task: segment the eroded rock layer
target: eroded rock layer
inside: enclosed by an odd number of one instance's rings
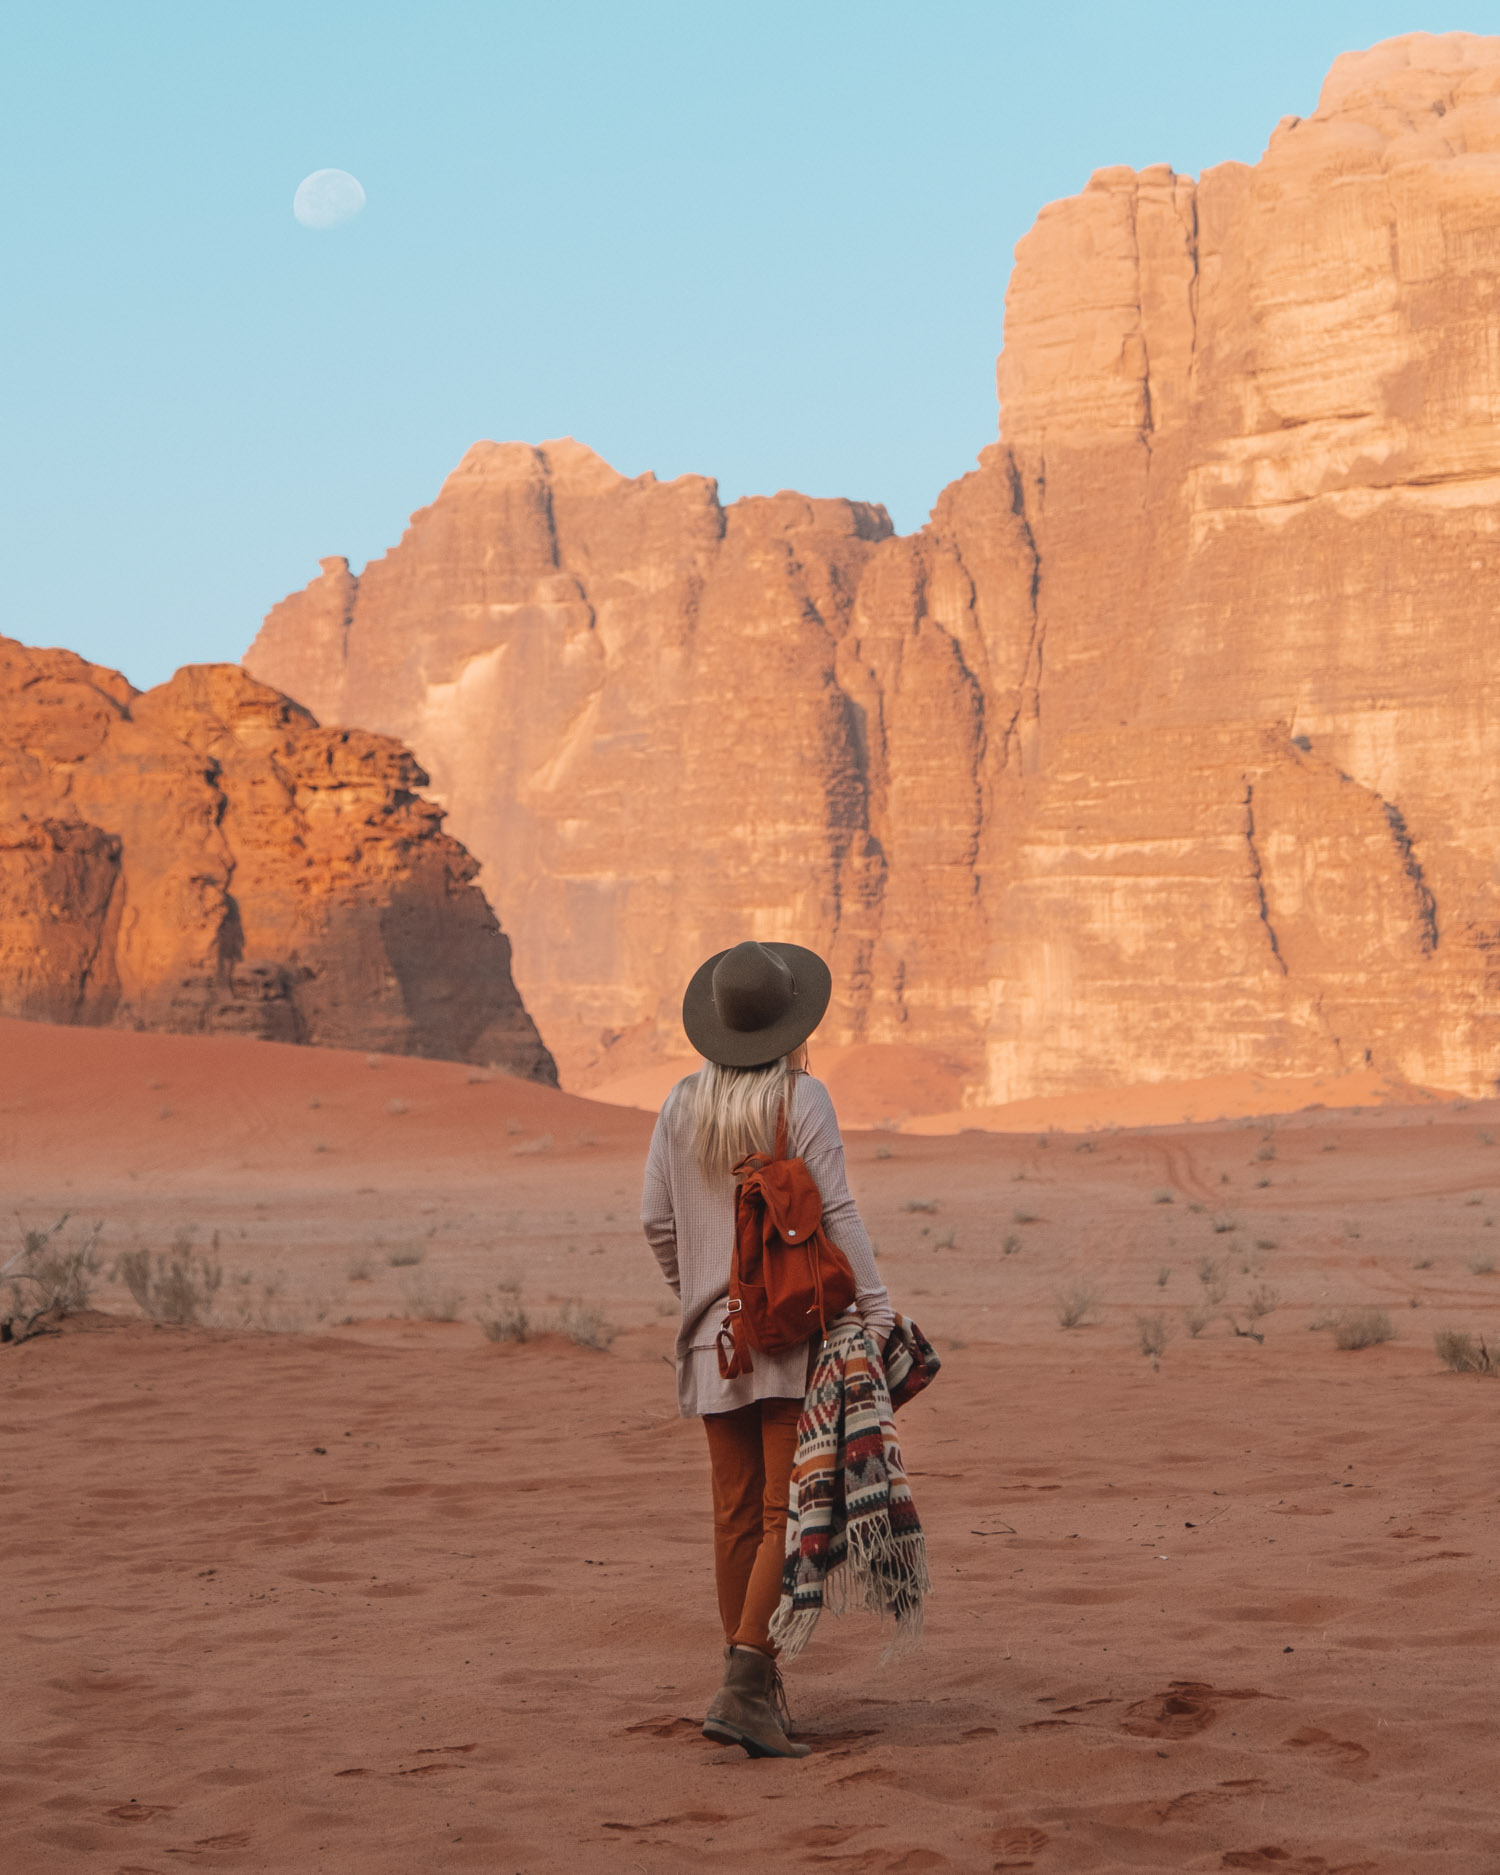
[[[419,796],[427,778],[410,752],[386,737],[359,730],[322,730],[306,710],[232,665],[187,667],[157,689],[139,694],[122,677],[62,651],[37,651],[0,638],[0,1013],[57,1021],[220,1033],[493,1063],[534,1079],[555,1081],[555,1069],[510,979],[508,942],[473,879],[477,863],[441,829],[442,810]]]
[[[1373,1066],[1395,1077],[1475,1092],[1496,1083],[1500,770],[1494,616],[1500,587],[1500,39],[1415,35],[1337,61],[1312,118],[1283,121],[1258,165],[1224,164],[1193,181],[1164,167],[1099,171],[1080,196],[1048,206],[1018,248],[999,367],[1001,436],[913,537],[895,538],[881,509],[785,494],[721,506],[711,480],[624,479],[577,443],[476,445],[395,549],[356,579],[342,560],[270,614],[246,664],[332,720],[397,733],[421,755],[517,946],[517,981],[571,1084],[585,1089],[681,1049],[676,1000],[700,956],[747,933],[819,945],[837,970],[830,1041],[923,1044],[967,1063],[973,1104],[1242,1069],[1297,1076]],[[107,868],[109,857],[68,851],[27,864]]]

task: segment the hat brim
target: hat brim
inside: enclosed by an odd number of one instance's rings
[[[770,942],[764,946],[787,963],[795,983],[790,1007],[775,1023],[753,1031],[733,1030],[721,1021],[713,999],[713,972],[726,950],[711,956],[694,974],[684,995],[681,1018],[691,1044],[705,1059],[727,1067],[751,1067],[765,1065],[789,1053],[807,1040],[822,1020],[831,997],[832,977],[828,966],[816,952],[794,944]]]

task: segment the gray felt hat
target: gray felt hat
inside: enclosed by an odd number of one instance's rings
[[[794,1050],[812,1034],[826,1011],[831,995],[831,972],[818,954],[795,944],[746,941],[709,958],[693,975],[684,996],[682,1020],[692,1046],[708,1060],[732,1068],[765,1065]]]

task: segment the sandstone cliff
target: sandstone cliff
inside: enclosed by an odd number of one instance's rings
[[[255,1037],[489,1062],[549,1082],[556,1072],[510,979],[508,942],[473,879],[477,864],[441,829],[442,811],[418,795],[427,779],[408,750],[361,730],[321,730],[306,710],[231,665],[190,667],[143,695],[117,675],[62,651],[36,651],[0,638],[0,1013],[61,1021]]]
[[[968,1067],[971,1103],[1245,1069],[1296,1076],[1361,1068],[1469,1092],[1496,1084],[1500,673],[1491,643],[1500,572],[1500,218],[1500,39],[1415,35],[1337,61],[1312,118],[1283,121],[1257,166],[1099,171],[1080,196],[1047,207],[1017,250],[999,366],[1001,436],[913,537],[894,538],[881,509],[786,494],[721,506],[711,480],[625,480],[576,443],[476,445],[396,548],[355,579],[341,560],[270,614],[245,663],[331,719],[400,734],[424,760],[517,946],[516,978],[570,1085],[588,1088],[680,1048],[679,986],[704,952],[749,933],[818,944],[837,969],[829,1041],[937,1048]]]

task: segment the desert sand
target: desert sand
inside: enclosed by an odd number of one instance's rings
[[[102,1273],[93,1311],[0,1354],[8,1677],[0,1733],[0,1850],[8,1875],[164,1875],[184,1869],[410,1875],[413,1870],[560,1871],[1264,1869],[1285,1875],[1489,1871],[1500,1865],[1493,1769],[1496,1386],[1439,1366],[1434,1328],[1493,1329],[1500,1310],[1500,1109],[1428,1103],[1095,1133],[849,1133],[850,1172],[895,1298],[937,1340],[946,1368],[901,1422],[936,1579],[923,1652],[886,1668],[868,1619],[827,1620],[788,1678],[808,1761],[753,1763],[696,1731],[718,1669],[701,1430],[675,1416],[664,1293],[634,1218],[649,1115],[448,1063],[9,1022],[0,1025],[0,1133],[7,1209],[28,1225],[102,1220],[105,1258],[185,1234],[224,1270],[215,1326],[153,1327]],[[542,1325],[570,1297],[601,1309],[620,1332],[605,1353],[556,1337],[491,1345],[472,1317],[505,1284]],[[1316,1322],[1370,1304],[1389,1311],[1394,1341],[1344,1352]],[[1137,1318],[1162,1314],[1171,1335],[1157,1371],[1140,1351]],[[1059,1326],[1058,1295],[1095,1290],[1080,1327]],[[1252,1324],[1244,1305],[1262,1287],[1276,1305]],[[1225,1295],[1205,1304],[1205,1257]]]

